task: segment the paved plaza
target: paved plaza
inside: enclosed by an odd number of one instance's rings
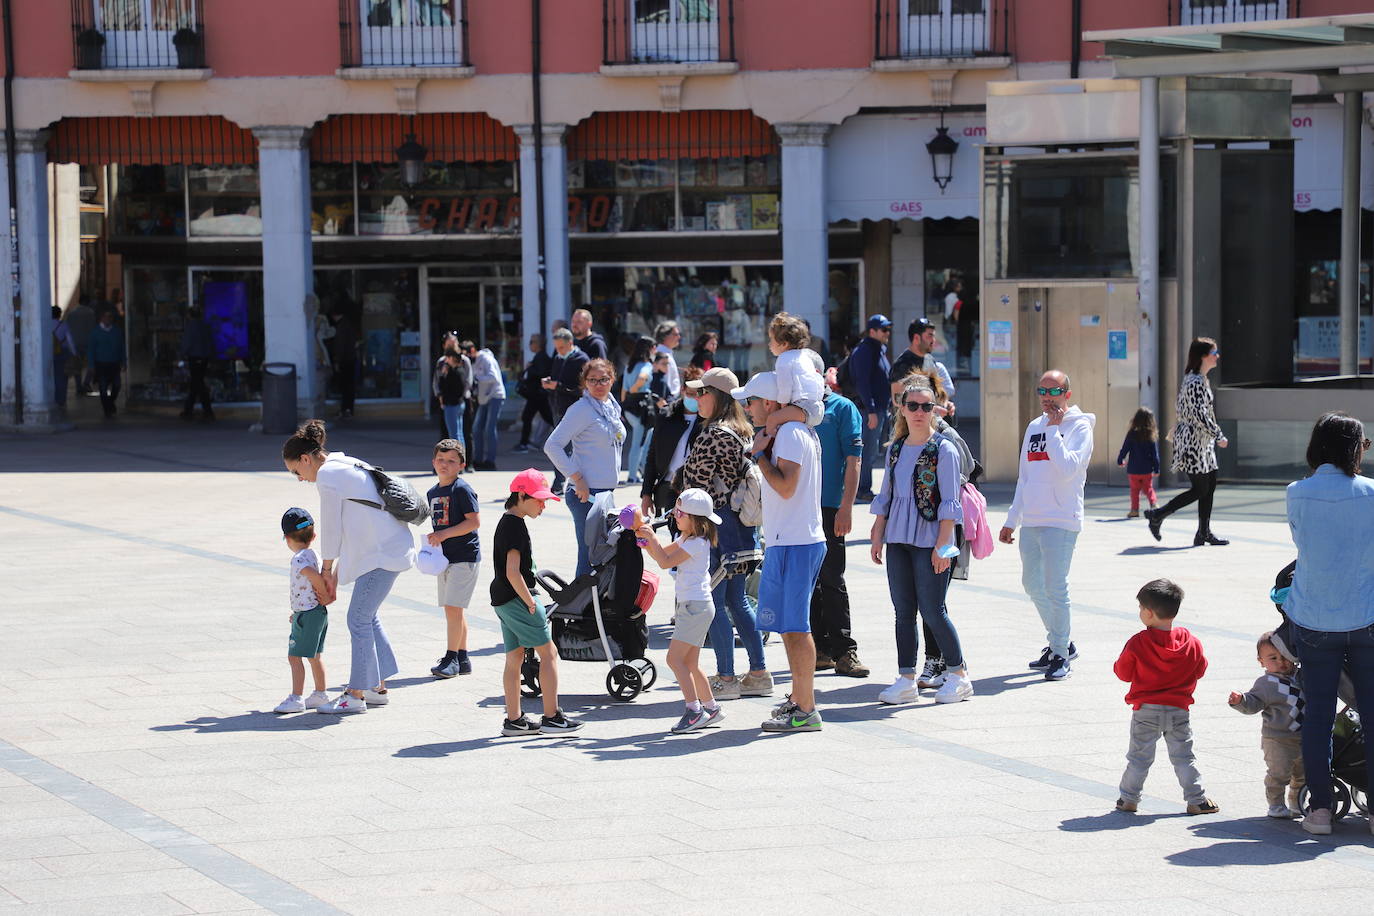
[[[1323,839],[1265,817],[1259,720],[1228,709],[1227,691],[1247,689],[1259,673],[1253,640],[1279,620],[1266,596],[1275,572],[1292,557],[1280,487],[1221,487],[1214,527],[1232,546],[1192,549],[1189,510],[1168,521],[1162,545],[1125,515],[1126,489],[1093,488],[1071,578],[1078,659],[1071,680],[1050,684],[1025,668],[1045,642],[1037,616],[1021,590],[1017,550],[1001,545],[948,594],[977,693],[965,704],[881,706],[875,696],[896,674],[891,612],[884,572],[868,560],[868,512],[857,511],[848,572],[856,638],[872,678],[818,677],[823,732],[765,736],[757,727],[777,698],[729,701],[723,728],[671,737],[682,699],[663,660],[673,590],[666,584],[650,615],[658,685],[628,705],[605,695],[605,664],[561,664],[566,710],[586,720],[584,731],[564,739],[500,738],[500,630],[484,601],[471,610],[474,675],[440,682],[427,673],[444,646],[432,578],[405,572],[381,613],[402,662],[389,706],[348,718],[269,712],[288,691],[286,552],[277,521],[287,506],[319,507],[316,492],[281,469],[278,438],[247,433],[242,423],[209,426],[121,423],[45,438],[0,437],[0,600],[5,627],[0,644],[0,912],[179,914],[242,911],[381,914],[506,912],[805,913],[1155,913],[1367,913],[1374,879],[1374,836],[1352,817]],[[1201,638],[1211,663],[1192,713],[1200,770],[1221,814],[1189,818],[1162,749],[1136,816],[1112,811],[1126,751],[1129,711],[1110,665],[1138,625],[1134,592],[1155,576],[1173,577],[1188,593],[1178,622]],[[430,425],[383,423],[331,428],[329,445],[429,483]],[[537,564],[566,573],[574,566],[574,545],[567,509],[557,504],[531,526]],[[469,476],[483,501],[484,551],[518,456],[506,456],[502,472]],[[347,679],[346,596],[335,606],[324,657],[332,686]],[[999,525],[1011,491],[990,487],[991,517]],[[770,669],[781,673],[786,660],[776,640],[767,648]]]

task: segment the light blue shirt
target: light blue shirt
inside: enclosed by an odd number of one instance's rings
[[[544,447],[545,453],[558,470],[567,478],[580,472],[589,488],[596,489],[614,489],[617,485],[625,432],[619,405],[609,397],[603,402],[597,402],[585,392],[565,413],[559,424],[548,437]],[[573,448],[570,456],[564,450],[570,443]]]
[[[1310,476],[1287,487],[1287,514],[1293,540],[1299,551],[1293,585],[1283,607],[1290,618],[1305,628],[1328,632],[1346,632],[1374,625],[1374,480],[1361,476],[1349,477],[1332,464],[1322,464]]]
[[[962,493],[960,477],[960,456],[957,448],[949,438],[935,434],[939,436],[937,478],[941,500],[937,508],[937,519],[931,522],[920,515],[913,485],[913,475],[923,447],[905,444],[894,467],[884,474],[881,490],[869,507],[874,516],[886,516],[885,543],[929,548],[937,546],[941,520],[951,520],[962,525]]]

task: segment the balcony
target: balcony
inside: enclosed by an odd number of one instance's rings
[[[606,67],[640,66],[647,67],[680,66],[693,69],[706,68],[714,64],[735,64],[734,27],[734,0],[603,0],[603,62]]]
[[[1248,22],[1294,18],[1301,15],[1299,0],[1170,0],[1170,25],[1205,25]]]
[[[875,62],[908,62],[983,59],[1000,62],[1009,55],[1009,0],[875,0]]]
[[[467,24],[463,0],[340,0],[341,61],[343,69],[374,68],[385,70],[427,68],[465,68],[467,64]]]
[[[204,38],[201,4],[195,0],[72,0],[72,13],[75,67],[77,71],[152,70],[199,70],[205,67]]]

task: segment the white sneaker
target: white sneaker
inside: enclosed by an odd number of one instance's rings
[[[898,675],[892,685],[880,692],[878,699],[883,703],[893,705],[916,701],[919,697],[919,691],[915,678]]]
[[[363,698],[368,706],[384,706],[389,704],[389,693],[383,693],[370,689],[362,689]]]
[[[340,714],[363,713],[368,709],[365,701],[354,697],[345,692],[318,707],[316,711],[323,714]]]
[[[299,695],[289,695],[274,708],[273,712],[279,714],[302,712],[307,708]]]
[[[707,679],[713,697],[716,701],[739,699],[741,695],[741,686],[738,678],[726,679],[719,675],[714,675]]]
[[[1269,806],[1267,814],[1268,818],[1291,820],[1293,816],[1289,808],[1283,804]]]
[[[306,709],[315,709],[329,702],[329,696],[323,691],[316,690],[304,699],[304,705]]]
[[[952,703],[964,701],[971,697],[974,692],[973,686],[966,673],[951,672],[946,672],[944,683],[934,696],[937,703]]]

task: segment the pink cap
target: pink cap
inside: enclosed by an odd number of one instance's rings
[[[549,487],[549,483],[546,476],[539,469],[529,468],[515,475],[510,484],[510,492],[517,493],[522,493],[532,498],[559,501],[559,497],[555,495]]]

